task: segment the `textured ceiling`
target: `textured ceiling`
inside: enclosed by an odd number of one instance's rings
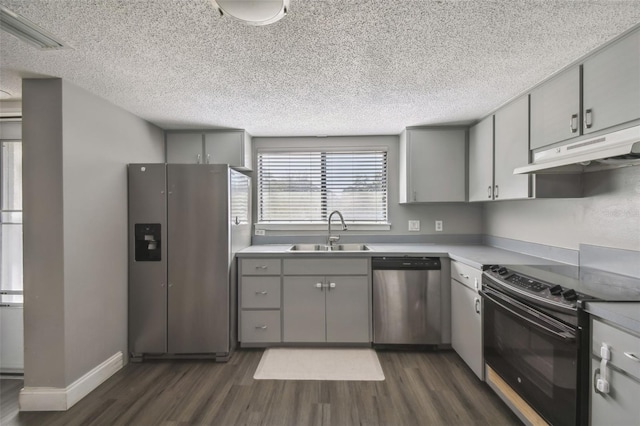
[[[291,12],[278,23],[262,27],[244,25],[227,17],[219,18],[209,0],[0,0],[0,4],[36,23],[73,46],[73,50],[40,51],[0,31],[0,88],[20,97],[20,77],[58,76],[86,89],[163,128],[221,127],[242,128],[257,136],[398,134],[404,127],[476,120],[561,68],[640,22],[640,0],[549,0],[443,1],[409,0],[291,0]]]

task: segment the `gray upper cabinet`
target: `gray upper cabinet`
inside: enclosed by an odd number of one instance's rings
[[[428,129],[406,129],[400,136],[400,188],[399,203],[436,202],[447,202],[466,201],[466,129]]]
[[[583,123],[585,135],[590,133],[620,124],[640,119],[640,31],[636,31],[587,59],[583,64]]]
[[[580,68],[576,66],[565,71],[531,91],[531,150],[555,143],[567,140],[580,135]]]
[[[222,132],[205,133],[204,138],[205,161],[208,163],[219,164],[229,164],[234,166],[251,170],[251,154],[250,137],[245,131],[226,131]]]
[[[182,164],[203,164],[203,145],[202,134],[196,133],[167,133],[166,140],[167,163]]]
[[[233,167],[245,170],[251,170],[251,136],[243,130],[231,130],[227,131],[212,131],[202,132],[196,131],[167,133],[166,141],[167,145],[167,163],[195,164],[228,164]]]
[[[531,90],[531,149],[533,150],[617,126],[623,129],[625,124],[640,120],[640,30],[636,30],[586,58],[581,65],[575,65]]]
[[[494,143],[494,121],[493,114],[472,127],[469,133],[469,201],[485,201],[493,199],[493,181],[494,175],[493,171],[494,163],[493,153]]]
[[[528,141],[529,137],[529,105],[527,96],[521,97],[495,113],[495,146],[494,169],[494,191],[493,195],[495,200],[526,198],[530,196],[529,175],[514,175],[513,170],[523,164],[527,164],[529,159]]]
[[[513,175],[513,169],[529,161],[529,111],[528,96],[523,96],[497,111],[494,115],[486,118],[471,128],[469,146],[469,201],[482,201],[530,198],[530,178],[526,175]]]

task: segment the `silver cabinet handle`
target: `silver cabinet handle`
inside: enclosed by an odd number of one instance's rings
[[[578,114],[574,114],[571,116],[570,123],[570,127],[571,133],[576,133],[578,130]]]
[[[268,268],[267,265],[259,265],[255,267],[255,269],[264,270],[266,270]]]
[[[197,164],[201,164],[201,154],[197,154]]]
[[[207,154],[206,157],[206,164],[210,164],[210,154]]]
[[[417,201],[417,191],[413,191],[413,201]]]
[[[258,295],[265,295],[269,293],[266,291],[256,291],[255,294]]]
[[[487,196],[488,194],[488,199],[491,199],[492,197],[492,195],[491,191],[492,187],[490,184],[488,187],[488,191]]]
[[[256,329],[260,329],[264,330],[268,328],[268,326],[264,325],[260,326],[255,326]]]
[[[587,109],[586,109],[584,113],[584,125],[586,129],[587,129],[591,128],[593,124],[592,119],[593,121],[593,112],[591,108]]]
[[[640,362],[640,358],[638,356],[633,353],[629,352],[624,352],[624,355],[634,361],[639,362]]]
[[[460,276],[466,279],[469,279],[469,276],[462,273],[459,273]]]
[[[499,186],[497,185],[495,185],[495,198],[498,198],[499,196]]]
[[[477,277],[475,277],[474,280],[474,286],[476,291],[479,290],[479,285]]]
[[[474,308],[476,313],[479,314],[480,314],[480,300],[479,298],[475,298],[474,301]]]

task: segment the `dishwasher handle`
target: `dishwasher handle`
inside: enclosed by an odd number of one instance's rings
[[[441,263],[439,258],[435,257],[412,257],[405,256],[401,257],[372,257],[372,269],[375,270],[441,270]]]

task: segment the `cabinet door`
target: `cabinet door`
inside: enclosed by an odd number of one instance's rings
[[[322,342],[326,341],[325,326],[325,298],[324,277],[320,276],[289,276],[283,278],[283,342]]]
[[[486,201],[493,199],[493,176],[494,160],[493,156],[494,142],[494,120],[493,115],[486,118],[471,128],[469,138],[469,201]]]
[[[590,388],[591,388],[590,418],[592,426],[618,426],[637,425],[640,418],[640,407],[638,403],[638,396],[640,393],[640,383],[632,378],[609,367],[609,379],[610,391],[607,395],[596,392],[593,381],[596,371],[599,367],[599,360],[596,358],[591,358],[592,367]]]
[[[479,295],[469,288],[455,280],[451,280],[451,310],[452,332],[452,347],[479,378],[484,381],[482,337],[481,302]]]
[[[408,166],[407,171],[408,191],[407,202],[445,202],[466,201],[466,174],[465,169],[466,131],[461,129],[412,129],[407,131],[407,147],[406,151]]]
[[[203,136],[199,133],[168,133],[166,141],[167,163],[182,164],[198,164],[202,163],[203,143]]]
[[[326,279],[329,286],[326,293],[326,330],[327,342],[370,342],[369,329],[369,303],[368,276],[330,276]]]
[[[562,73],[538,87],[531,92],[531,150],[573,138],[580,135],[580,69],[576,66]]]
[[[586,60],[583,65],[583,94],[584,134],[589,133],[634,120],[640,119],[640,30],[626,37]]]
[[[529,135],[529,111],[528,96],[523,96],[495,113],[495,147],[494,176],[495,182],[493,195],[495,200],[529,198],[529,175],[514,175],[513,170],[517,167],[528,163],[529,155],[528,141]]]
[[[244,132],[240,131],[233,131],[229,132],[217,132],[205,134],[205,162],[212,164],[228,164],[237,167],[244,167]]]

